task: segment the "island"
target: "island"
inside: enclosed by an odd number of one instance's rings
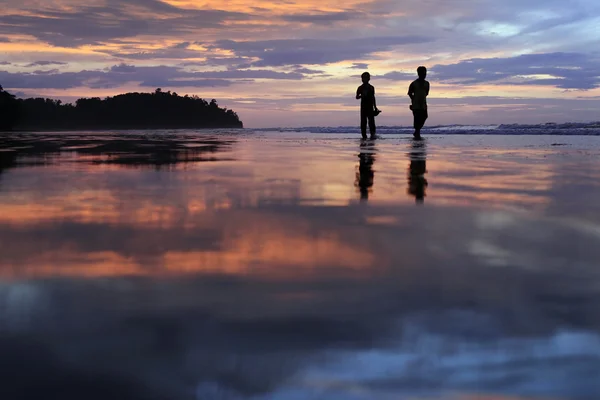
[[[103,98],[81,98],[73,104],[69,103],[64,104],[59,100],[39,98],[18,99],[0,86],[0,131],[69,130],[126,129],[193,129],[216,128],[243,128],[243,124],[236,113],[232,110],[220,107],[215,99],[209,102],[197,96],[180,96],[169,91],[164,92],[159,88],[152,93],[129,93]]]

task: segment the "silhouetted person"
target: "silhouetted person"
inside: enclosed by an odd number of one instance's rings
[[[426,67],[420,66],[417,71],[419,78],[411,83],[408,90],[408,95],[410,98],[412,103],[410,107],[413,113],[414,121],[414,130],[415,128],[414,137],[417,139],[421,139],[420,132],[428,117],[427,104],[426,99],[429,93],[430,87],[429,82],[425,80],[427,73]]]
[[[425,190],[428,185],[425,175],[427,173],[426,166],[426,150],[424,142],[413,142],[409,155],[410,160],[408,182],[408,193],[416,198],[416,203],[424,203]]]
[[[364,72],[361,76],[363,84],[357,88],[356,99],[361,99],[361,109],[360,113],[361,123],[361,133],[363,139],[367,139],[366,130],[368,121],[371,139],[374,139],[376,134],[375,116],[378,111],[376,104],[375,93],[375,88],[369,83],[370,79],[370,75],[368,72]]]
[[[361,148],[359,156],[359,163],[355,184],[359,189],[361,200],[368,201],[369,194],[374,183],[374,172],[372,168],[375,160],[375,157],[373,153],[374,149],[374,143],[370,143],[366,142],[361,144]]]

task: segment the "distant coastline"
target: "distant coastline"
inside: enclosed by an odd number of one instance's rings
[[[39,98],[19,99],[0,88],[0,113],[3,117],[0,123],[0,131],[41,131],[104,130],[120,129],[135,130],[166,129],[202,129],[243,128],[243,123],[234,111],[219,106],[216,100],[207,101],[196,96],[180,96],[176,93],[164,92],[159,89],[152,93],[128,93],[102,99],[98,98],[81,98],[73,104],[64,104],[59,100]]]

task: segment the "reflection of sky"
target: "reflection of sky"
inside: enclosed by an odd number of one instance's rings
[[[598,106],[598,54],[594,52],[600,38],[598,28],[599,5],[595,0],[549,1],[507,1],[481,0],[474,3],[461,0],[405,1],[372,0],[368,1],[311,0],[277,1],[140,1],[98,0],[86,3],[69,0],[4,0],[0,24],[0,81],[4,87],[23,96],[50,96],[70,101],[80,97],[103,97],[127,91],[148,91],[157,88],[218,99],[220,103],[237,111],[248,127],[320,125],[332,126],[356,124],[356,108],[352,94],[359,82],[357,75],[367,68],[373,75],[384,113],[379,118],[384,125],[410,124],[405,93],[418,65],[423,64],[431,68],[433,110],[430,121],[434,124],[567,121],[595,119]],[[478,110],[457,100],[451,113],[444,113],[435,105],[441,101],[469,99],[489,95],[490,99],[478,103]],[[529,110],[511,105],[515,98],[522,98],[532,104]],[[541,66],[547,79],[531,78]]]
[[[600,258],[596,153],[600,147],[581,144],[577,138],[559,138],[563,146],[552,146],[556,138],[513,138],[510,145],[501,145],[502,138],[490,138],[484,147],[477,137],[432,137],[421,147],[392,135],[374,143],[373,184],[367,201],[361,201],[356,176],[361,148],[357,140],[338,137],[265,134],[254,139],[238,136],[230,147],[206,161],[161,167],[95,164],[90,156],[52,159],[50,164],[14,166],[0,173],[0,351],[0,371],[12,370],[15,378],[0,385],[0,398],[10,398],[10,389],[35,396],[49,388],[48,380],[79,382],[64,398],[81,398],[82,391],[113,390],[113,398],[149,399],[174,398],[279,400],[300,399],[458,399],[463,400],[564,399],[587,400],[600,391],[596,378],[600,357],[597,262]],[[426,197],[419,207],[408,190],[410,160],[426,159]]]

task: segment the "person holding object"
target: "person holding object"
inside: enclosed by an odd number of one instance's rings
[[[414,137],[416,139],[421,139],[420,132],[428,117],[427,104],[426,99],[429,93],[430,86],[429,82],[425,80],[427,73],[427,69],[423,66],[419,66],[417,70],[418,75],[418,79],[411,83],[408,90],[408,96],[410,97],[411,101],[410,109],[412,110],[414,119],[414,130],[415,128]]]
[[[357,88],[356,99],[361,99],[361,109],[360,113],[361,123],[361,133],[363,139],[367,139],[366,130],[368,121],[370,133],[370,138],[375,139],[376,135],[375,116],[379,114],[380,110],[377,109],[375,95],[375,88],[369,83],[370,79],[370,75],[368,72],[364,72],[361,76],[363,84]]]

